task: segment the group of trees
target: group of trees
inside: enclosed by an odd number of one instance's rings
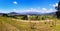
[[[60,18],[60,2],[59,0],[58,4],[59,5],[54,8],[57,10],[56,13],[57,18]]]
[[[33,15],[35,16],[29,16],[28,19],[31,20],[42,20],[51,19],[55,18],[51,15],[50,16],[48,15],[41,15],[37,16]]]
[[[28,17],[28,15],[22,15],[14,16],[6,14],[4,14],[1,16],[8,17],[17,19],[26,20],[44,20],[48,18],[50,19],[54,17],[52,16],[48,16],[50,15],[46,16],[48,15],[37,15],[39,16],[35,15],[32,15]]]
[[[6,14],[2,14],[3,17],[8,17],[12,18],[24,20],[28,20],[28,19],[27,15],[16,15]],[[20,18],[18,18],[18,17],[19,17]]]

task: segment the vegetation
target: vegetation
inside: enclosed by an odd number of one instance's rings
[[[17,20],[13,18],[5,17],[1,16],[0,19],[0,31],[60,31],[60,20],[56,19],[57,18],[52,19],[53,18],[51,15],[51,17],[47,16],[50,18],[52,18],[50,19],[47,18],[48,20],[52,20],[53,21],[46,22],[40,22],[40,19],[39,21],[38,19],[39,22],[24,22],[19,19],[19,21],[17,21]],[[46,18],[46,16],[45,15],[43,20],[42,18],[42,21],[47,19]],[[41,20],[41,17],[43,17],[42,15],[40,18]],[[28,21],[28,20],[27,19],[27,21]],[[32,21],[33,21],[33,20],[32,19]],[[55,24],[55,22],[56,22],[56,23]]]
[[[59,9],[60,11],[59,7],[59,6],[55,8],[58,10],[56,13],[57,18],[52,15],[33,15],[31,16],[30,14],[29,18],[27,15],[20,16],[22,15],[14,16],[16,15],[6,14],[2,14],[0,17],[0,31],[60,31],[60,12]],[[57,5],[60,5],[60,1],[59,4]],[[58,17],[59,19],[57,19]],[[14,13],[14,12],[13,11],[13,13]]]

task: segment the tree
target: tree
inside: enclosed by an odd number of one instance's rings
[[[60,18],[60,1],[58,2],[58,6],[54,8],[58,10],[56,13],[57,18]]]

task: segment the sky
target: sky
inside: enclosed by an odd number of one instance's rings
[[[4,13],[15,12],[38,12],[45,13],[56,12],[57,10],[56,11],[55,6],[58,6],[58,2],[60,1],[56,0],[0,0],[0,13]]]

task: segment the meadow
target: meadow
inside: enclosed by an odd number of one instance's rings
[[[0,16],[0,31],[60,31],[60,19],[54,18],[52,19],[52,16],[51,19],[43,19],[43,20],[23,20],[23,21],[21,19],[10,18],[10,17],[3,17],[3,16]],[[29,21],[29,22],[24,22],[24,21]],[[46,21],[46,20],[49,20],[49,21]],[[52,21],[51,20],[52,20]],[[32,21],[33,21],[33,22]],[[35,21],[35,22],[34,22]],[[38,21],[38,22],[37,22]]]

